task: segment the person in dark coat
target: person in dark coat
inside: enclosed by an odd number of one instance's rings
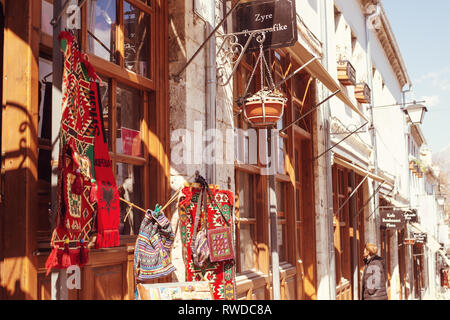
[[[369,243],[365,245],[364,254],[364,260],[365,266],[362,279],[362,300],[388,300],[386,281],[386,277],[385,266],[383,259],[377,255],[378,247],[373,244]]]

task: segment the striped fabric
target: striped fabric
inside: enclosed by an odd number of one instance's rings
[[[175,267],[172,265],[171,260],[170,252],[175,236],[170,222],[161,211],[158,217],[154,219],[152,210],[147,210],[144,218],[141,224],[139,234],[136,243],[134,261],[134,267],[137,281],[144,281],[161,277],[166,276],[175,271]]]

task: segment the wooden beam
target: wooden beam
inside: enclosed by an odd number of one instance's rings
[[[2,241],[4,245],[3,259],[0,263],[0,285],[6,299],[37,299],[37,277],[36,260],[33,253],[37,245],[36,236],[37,204],[37,166],[38,84],[38,71],[40,15],[40,2],[31,0],[6,1],[5,42],[4,48],[3,111],[2,150],[5,170],[5,201],[0,214],[3,220]]]

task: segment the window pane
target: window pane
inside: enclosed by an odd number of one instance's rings
[[[52,77],[50,74],[52,71],[52,62],[39,56],[39,101],[38,124],[38,137],[45,140],[41,142],[49,147],[51,146],[51,123],[52,101]],[[38,152],[38,179],[46,181],[50,184],[51,176],[51,150],[39,149]]]
[[[287,261],[287,241],[286,228],[285,224],[278,224],[277,229],[277,238],[278,246],[279,260],[280,262]]]
[[[124,57],[125,67],[129,70],[143,76],[149,76],[149,65],[150,61],[149,57],[150,35],[150,16],[146,13],[126,2],[124,2],[124,51],[125,49]]]
[[[151,4],[152,0],[139,0],[142,2],[150,6],[151,6]]]
[[[39,103],[38,126],[38,138],[51,139],[51,126],[52,84],[52,74],[53,68],[52,61],[39,57]]]
[[[41,32],[42,32],[48,35],[53,35],[53,28],[50,22],[52,20],[53,16],[53,4],[47,1],[43,0],[42,0],[41,21]]]
[[[253,176],[244,172],[239,171],[239,218],[253,218],[255,217],[253,201],[254,192],[253,187]]]
[[[285,146],[285,139],[280,137],[279,138],[279,143],[278,162],[278,173],[283,174],[287,173],[286,172],[285,165],[285,155],[286,151]]]
[[[253,243],[254,237],[254,225],[245,224],[241,224],[240,227],[239,238],[240,236],[240,268],[241,272],[248,270],[255,269],[255,264],[254,241]]]
[[[124,199],[141,207],[144,207],[144,201],[143,196],[144,192],[143,187],[143,180],[144,172],[143,167],[122,163],[116,163],[116,181],[120,197],[124,198]],[[129,208],[125,203],[121,202],[120,207],[120,215],[119,230],[120,234],[129,235],[138,234],[141,221],[143,217],[143,213],[135,209],[132,210],[125,222],[123,221],[127,213]]]
[[[140,92],[136,89],[120,84],[118,84],[116,92],[117,94],[117,119],[116,152],[128,155],[142,157],[142,140],[140,136],[140,127],[143,117],[143,113]]]
[[[115,45],[116,15],[116,1],[112,0],[89,0],[87,6],[88,10],[88,23],[87,27],[88,31],[87,42],[87,48],[88,52],[92,53],[106,60],[114,62],[116,61],[115,54],[116,49]]]
[[[300,161],[301,163],[300,153],[298,149],[295,149],[295,164],[296,162],[295,171],[295,180],[299,182],[300,180]]]
[[[301,201],[300,190],[297,189],[296,192],[296,213],[297,221],[301,221]]]
[[[285,193],[284,184],[280,182],[276,182],[276,192],[277,206],[277,210],[278,212],[282,212],[283,214],[281,217],[279,214],[279,218],[283,219],[286,217],[285,206],[285,200],[284,202]]]
[[[112,116],[111,111],[112,113],[110,102],[110,98],[111,79],[106,78],[101,76],[102,82],[100,85],[100,98],[102,106],[103,123],[105,131],[105,137],[107,141],[109,151],[112,151],[112,140],[111,136],[112,124]]]

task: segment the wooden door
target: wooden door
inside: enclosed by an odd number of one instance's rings
[[[345,202],[352,190],[349,186],[349,173],[347,169],[335,166],[333,168],[333,191],[334,213],[334,233],[335,255],[336,279],[336,296],[337,300],[353,300],[352,283],[352,273],[351,262],[352,256],[351,252],[350,231],[350,214],[349,216],[350,205],[348,202],[344,205]]]
[[[308,161],[311,155],[310,151],[311,143],[308,139],[302,139],[295,146],[296,177],[295,188],[296,218],[297,264],[297,281],[298,285],[297,290],[298,296],[297,300],[307,300],[316,299],[316,266],[315,243],[315,221],[314,206],[313,183],[312,170],[311,161]]]

